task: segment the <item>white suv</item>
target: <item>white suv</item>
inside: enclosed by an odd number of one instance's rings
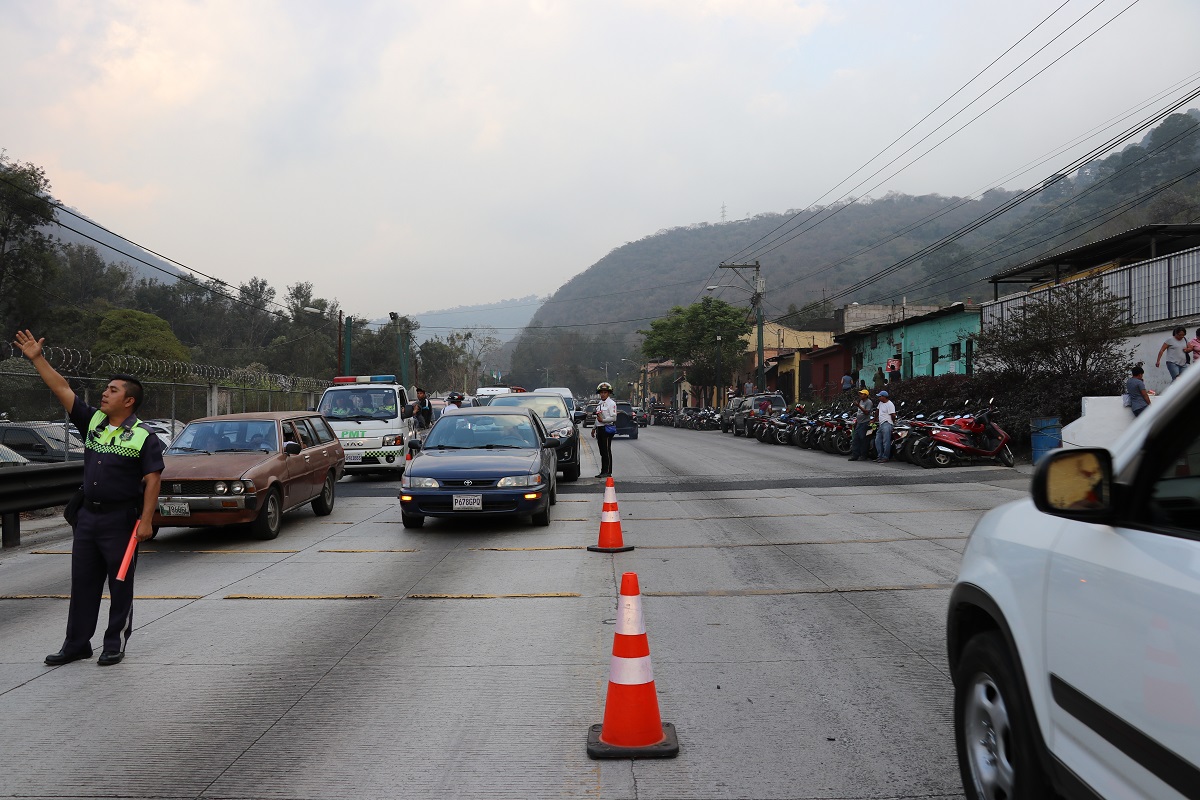
[[[1110,450],[1087,448],[1051,451],[1036,469],[1030,499],[997,508],[983,516],[970,536],[948,611],[947,645],[955,691],[954,710],[958,758],[967,797],[991,800],[1052,797],[1200,799],[1200,367],[1187,369]]]

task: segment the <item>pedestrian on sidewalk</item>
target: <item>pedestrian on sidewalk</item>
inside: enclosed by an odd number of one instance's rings
[[[853,389],[854,383],[854,379],[849,370],[843,376],[841,380],[841,391],[844,393],[848,393]]]
[[[873,404],[870,398],[870,392],[864,388],[859,390],[856,408],[855,426],[853,431],[852,450],[848,461],[857,461],[866,457],[868,453],[867,434],[872,416]]]
[[[875,463],[886,463],[891,459],[892,433],[896,412],[896,408],[887,391],[882,389],[877,395],[879,402],[876,408],[878,425],[876,435],[876,448],[878,456]]]
[[[1165,340],[1158,354],[1156,361],[1156,368],[1161,368],[1164,355],[1166,355],[1166,366],[1172,381],[1176,380],[1188,364],[1187,348],[1191,345],[1185,341],[1186,329],[1182,327],[1176,327],[1172,332],[1172,336]]]
[[[27,330],[16,333],[14,342],[66,410],[85,443],[82,500],[72,524],[71,592],[65,641],[58,652],[45,656],[46,665],[57,666],[92,656],[91,639],[96,630],[106,578],[110,593],[109,619],[98,664],[105,667],[122,661],[133,624],[133,588],[136,554],[123,582],[116,579],[136,522],[138,541],[151,539],[163,465],[163,442],[135,416],[143,398],[143,385],[134,377],[121,374],[112,376],[102,394],[98,410],[77,397],[66,380],[45,359],[42,340]]]
[[[611,477],[613,468],[612,464],[611,443],[616,434],[617,408],[616,402],[611,399],[612,386],[606,382],[602,382],[596,387],[600,398],[596,411],[596,422],[592,429],[592,437],[596,439],[601,459],[601,465],[600,472],[594,477],[601,478]]]
[[[1126,393],[1130,399],[1130,407],[1135,418],[1150,405],[1150,399],[1146,385],[1143,379],[1144,369],[1138,364],[1131,369],[1131,375],[1126,382]]]
[[[873,389],[877,392],[885,388],[887,380],[882,367],[877,367],[876,371],[873,377]]]

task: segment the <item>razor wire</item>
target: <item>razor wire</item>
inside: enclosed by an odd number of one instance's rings
[[[116,373],[134,375],[140,379],[180,381],[198,379],[206,383],[229,385],[241,388],[276,389],[288,392],[319,392],[332,385],[331,381],[311,377],[173,360],[148,358],[129,354],[93,354],[89,350],[58,346],[43,346],[43,353],[49,363],[57,370],[83,376],[110,375]],[[25,359],[20,350],[11,343],[5,343],[0,350],[5,359]]]

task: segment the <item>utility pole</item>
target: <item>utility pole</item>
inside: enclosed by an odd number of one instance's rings
[[[353,317],[347,316],[346,315],[343,338],[343,352],[342,375],[351,375]]]
[[[715,394],[716,398],[713,406],[719,409],[723,407],[720,402],[722,393],[721,390],[721,348],[722,336],[718,334],[716,337],[716,373],[714,382],[717,386]]]
[[[408,355],[407,349],[408,341],[408,328],[407,324],[401,324],[401,317],[395,312],[389,312],[389,315],[396,328],[396,333],[400,365],[400,381],[402,386],[409,387]]]
[[[343,337],[343,326],[344,324],[343,311],[339,310],[338,324],[337,329],[337,362],[335,366],[335,373],[340,370],[344,362]]]
[[[759,262],[757,260],[751,264],[720,264],[719,268],[739,270],[744,269],[754,269],[754,276],[752,286],[751,304],[755,308],[757,331],[757,388],[759,392],[765,392],[765,368],[763,335],[764,321],[762,305],[762,299],[765,292],[765,282],[761,275]]]

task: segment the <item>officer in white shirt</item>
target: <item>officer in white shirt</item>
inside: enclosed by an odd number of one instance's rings
[[[596,422],[592,429],[592,437],[596,439],[601,458],[601,469],[596,478],[606,478],[612,476],[612,466],[611,443],[615,435],[615,426],[617,419],[617,406],[615,401],[611,399],[612,387],[608,382],[601,382],[597,387],[600,400],[596,410]]]

